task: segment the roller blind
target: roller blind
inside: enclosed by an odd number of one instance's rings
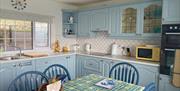
[[[15,11],[11,10],[0,9],[0,18],[12,19],[25,20],[35,21],[44,22],[52,23],[53,16],[49,16],[36,14],[24,12]]]

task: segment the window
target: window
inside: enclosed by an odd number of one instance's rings
[[[35,28],[34,34],[34,38],[35,46],[34,44],[35,48],[37,48],[48,47],[49,45],[48,41],[49,43],[48,38],[49,37],[48,34],[49,36],[48,29],[48,23],[45,23],[35,22],[35,24],[34,28],[35,26],[34,30]]]
[[[18,20],[6,19],[0,19],[0,46],[4,48],[5,51],[13,51],[17,48],[14,47],[18,47],[24,50],[31,50],[38,47],[38,48],[43,47],[48,47],[49,45],[49,28],[48,23],[35,22],[29,21]]]

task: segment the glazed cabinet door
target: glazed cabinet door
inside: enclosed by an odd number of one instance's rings
[[[121,19],[120,22],[121,20],[120,28],[121,32],[121,36],[136,36],[137,33],[138,35],[139,27],[140,17],[141,19],[140,14],[140,7],[137,5],[130,5],[128,6],[120,7],[121,17],[120,15]]]
[[[143,17],[142,18],[142,22],[143,26],[142,24],[142,30],[141,28],[142,32],[142,36],[145,37],[159,37],[160,39],[161,31],[161,23],[162,19],[161,21],[162,17],[162,7],[161,2],[149,2],[151,3],[142,4],[143,9],[142,9],[141,13]]]

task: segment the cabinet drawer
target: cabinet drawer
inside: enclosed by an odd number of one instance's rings
[[[86,76],[90,74],[103,75],[99,72],[98,72],[90,70],[85,69],[84,72],[84,76]]]
[[[99,72],[101,71],[100,68],[101,64],[100,61],[93,59],[87,59],[84,64],[84,68],[87,69],[88,69]]]

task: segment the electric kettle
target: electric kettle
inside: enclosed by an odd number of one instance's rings
[[[91,52],[91,44],[87,43],[85,45],[85,51],[87,52]]]
[[[120,48],[121,50],[120,46],[121,45],[119,45],[114,42],[112,45],[111,51],[111,55],[121,55],[121,51]]]

